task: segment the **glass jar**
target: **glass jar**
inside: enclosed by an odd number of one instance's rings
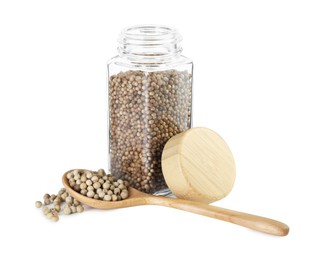
[[[176,29],[163,26],[144,25],[131,27],[122,31],[118,39],[119,45],[118,49],[119,55],[108,61],[108,138],[109,160],[109,172],[117,177],[128,181],[132,187],[147,193],[163,195],[169,192],[162,173],[161,162],[161,156],[165,143],[173,136],[190,128],[192,123],[192,78],[193,64],[191,60],[181,55],[182,49],[180,43],[182,38]]]

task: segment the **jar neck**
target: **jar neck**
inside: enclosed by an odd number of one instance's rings
[[[180,43],[182,38],[176,29],[168,27],[163,26],[147,25],[140,25],[127,28],[122,31],[118,39],[119,46],[118,47],[118,52],[123,56],[128,56],[129,58],[136,59],[152,60],[159,59],[169,59],[180,54],[182,50]]]

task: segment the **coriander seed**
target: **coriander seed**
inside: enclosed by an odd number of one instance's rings
[[[36,201],[35,204],[36,208],[41,208],[42,206],[42,202],[40,201]]]
[[[84,211],[84,207],[82,205],[78,205],[76,208],[76,210],[78,213],[82,213]]]
[[[65,215],[69,215],[73,212],[71,210],[68,206],[63,209],[63,212]]]

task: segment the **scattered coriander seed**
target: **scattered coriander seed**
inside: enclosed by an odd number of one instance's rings
[[[47,218],[51,219],[53,217],[53,213],[51,212],[49,212],[46,214]]]
[[[75,199],[73,201],[73,205],[75,206],[79,206],[80,204],[80,202]]]
[[[51,198],[50,197],[50,195],[46,193],[43,197],[44,200],[47,199]]]
[[[61,207],[59,206],[61,205],[55,205],[54,207],[57,212],[60,212]]]
[[[50,211],[51,210],[47,207],[43,207],[43,211],[44,215],[47,215]]]
[[[51,204],[51,200],[49,198],[45,198],[47,199],[44,199],[44,204],[46,205],[50,205]]]
[[[82,213],[84,211],[84,207],[82,205],[78,205],[76,208],[76,209],[78,213]]]
[[[35,204],[36,208],[41,208],[42,206],[42,202],[40,201],[36,201]]]
[[[66,215],[70,215],[72,212],[70,208],[69,207],[65,207],[63,210],[63,213]]]
[[[70,196],[68,196],[65,200],[66,203],[68,204],[72,204],[73,202],[73,198]]]
[[[70,206],[71,212],[72,213],[76,213],[77,211],[75,206]]]
[[[58,198],[56,198],[53,203],[54,206],[59,205],[62,203],[62,200]]]
[[[51,220],[55,222],[57,222],[59,219],[58,215],[54,215],[56,216],[52,216]]]
[[[68,193],[66,192],[64,192],[61,196],[62,200],[64,200],[68,197]]]

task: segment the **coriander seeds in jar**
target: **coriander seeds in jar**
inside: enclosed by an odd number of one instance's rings
[[[178,31],[172,28],[163,26],[144,25],[131,27],[122,31],[118,39],[119,45],[118,50],[119,54],[108,62],[108,138],[109,160],[109,172],[116,177],[128,181],[131,186],[143,192],[163,195],[169,193],[162,173],[161,162],[161,156],[165,143],[173,136],[190,128],[192,123],[192,78],[193,64],[191,60],[181,55],[182,49],[180,43],[182,38]]]

